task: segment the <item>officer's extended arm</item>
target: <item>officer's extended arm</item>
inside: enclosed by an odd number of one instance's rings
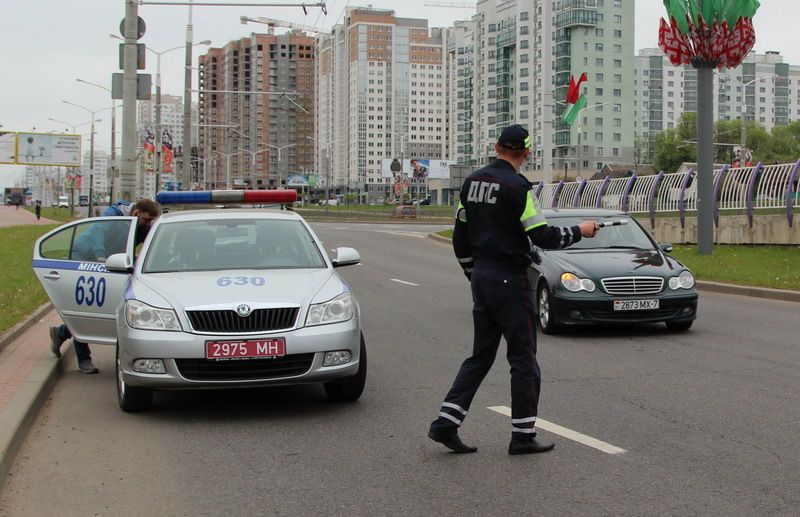
[[[581,230],[579,226],[565,227],[557,227],[548,225],[545,218],[539,209],[535,198],[532,191],[528,190],[525,195],[525,207],[521,216],[520,220],[526,233],[534,244],[544,249],[558,249],[567,247],[581,240],[582,236]]]
[[[454,226],[452,242],[455,254],[467,278],[471,280],[471,275],[473,267],[474,261],[469,243],[467,220],[466,219],[466,211],[461,203],[459,203]]]

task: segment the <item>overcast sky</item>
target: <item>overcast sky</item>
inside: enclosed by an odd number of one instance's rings
[[[64,131],[68,124],[51,122],[50,117],[76,126],[91,119],[90,113],[61,102],[66,100],[98,111],[111,105],[109,94],[101,89],[76,82],[78,77],[110,88],[111,74],[118,71],[118,41],[110,38],[108,34],[118,34],[125,4],[123,0],[0,0],[0,103],[0,125],[4,131]],[[327,3],[328,14],[324,16],[319,8],[310,7],[306,16],[299,7],[193,7],[194,41],[211,40],[214,46],[223,46],[230,40],[242,38],[253,32],[265,32],[266,26],[256,24],[242,25],[239,20],[240,15],[275,18],[327,29],[341,21],[347,0],[333,0]],[[755,18],[757,41],[755,48],[759,54],[769,50],[780,51],[787,63],[800,65],[800,46],[793,41],[794,21],[800,20],[800,0],[764,0]],[[146,21],[147,31],[140,41],[158,52],[182,45],[185,39],[189,8],[185,6],[139,5],[139,15]],[[451,25],[454,20],[468,18],[474,9],[433,7],[425,6],[426,0],[381,1],[349,3],[393,10],[401,17],[429,19],[429,27]],[[636,0],[636,23],[635,46],[637,50],[657,46],[658,19],[666,13],[662,0]],[[162,94],[182,95],[184,55],[183,50],[175,50],[161,56]],[[107,111],[97,115],[103,121],[97,124],[96,149],[110,151],[110,117]],[[0,187],[10,185],[19,171],[18,167],[0,165]],[[148,52],[146,73],[156,74],[156,56]],[[84,149],[88,148],[88,124],[77,128],[84,136]],[[194,65],[204,47],[196,47]],[[258,0],[231,0],[241,3],[258,3]],[[121,109],[118,113],[118,131],[121,127]],[[263,3],[292,3],[283,0]],[[197,87],[195,73],[193,88]]]

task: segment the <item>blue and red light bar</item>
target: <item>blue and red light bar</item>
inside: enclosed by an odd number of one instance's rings
[[[277,190],[223,190],[201,191],[167,191],[157,193],[156,200],[161,204],[214,204],[237,203],[266,203],[279,204],[294,203],[297,198],[297,191],[289,189],[279,189]]]

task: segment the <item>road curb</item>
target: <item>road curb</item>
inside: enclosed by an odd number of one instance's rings
[[[704,291],[738,295],[800,303],[800,291],[796,291],[745,286],[698,280],[695,285],[699,290]],[[433,233],[429,233],[428,237],[435,241],[449,244],[453,240]]]
[[[793,302],[800,303],[800,291],[795,291],[775,289],[744,286],[705,281],[697,281],[697,287],[701,290],[726,294],[730,294]]]
[[[0,414],[0,474],[0,493],[2,491],[17,454],[36,418],[39,411],[47,399],[53,387],[63,371],[62,360],[47,353],[37,364]]]
[[[47,302],[40,306],[32,313],[23,320],[12,327],[0,336],[0,351],[2,351],[6,346],[14,341],[34,323],[54,308],[51,302]]]

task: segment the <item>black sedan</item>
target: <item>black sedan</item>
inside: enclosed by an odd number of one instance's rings
[[[564,325],[664,322],[670,330],[688,330],[696,317],[698,295],[693,274],[686,266],[668,254],[673,249],[670,244],[656,242],[648,231],[630,215],[620,211],[597,209],[555,209],[543,211],[548,223],[555,226],[574,226],[585,220],[596,220],[605,225],[594,238],[586,238],[568,248],[560,250],[545,250],[534,247],[531,277],[537,299],[538,319],[543,332],[548,334],[557,333]]]

